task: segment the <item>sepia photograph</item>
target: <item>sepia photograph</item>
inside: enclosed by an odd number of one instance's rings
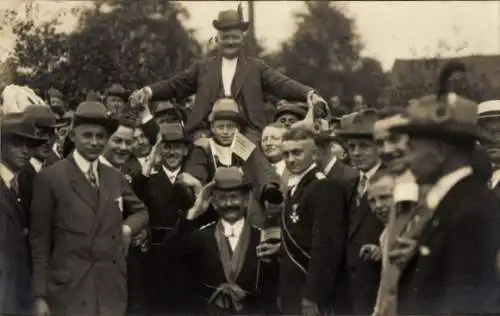
[[[117,0],[0,0],[0,316],[155,316],[298,315],[307,316],[500,315],[500,1],[221,1]]]

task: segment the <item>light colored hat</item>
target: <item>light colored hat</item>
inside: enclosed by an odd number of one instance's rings
[[[211,123],[216,120],[230,120],[234,121],[238,123],[243,123],[244,121],[240,113],[238,104],[234,99],[228,98],[223,98],[216,101],[213,106],[212,111],[207,119]]]
[[[479,104],[477,110],[478,120],[480,120],[488,118],[496,118],[500,117],[500,100],[489,100]]]

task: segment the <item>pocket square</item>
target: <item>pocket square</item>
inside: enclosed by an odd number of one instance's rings
[[[117,198],[115,202],[117,203],[117,205],[121,212],[123,212],[123,199],[121,196]]]

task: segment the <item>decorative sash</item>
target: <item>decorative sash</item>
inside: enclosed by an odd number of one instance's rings
[[[214,303],[219,307],[223,309],[234,308],[234,310],[239,311],[242,309],[241,301],[245,298],[247,293],[235,283],[242,269],[250,240],[250,227],[247,221],[245,221],[239,240],[233,255],[231,255],[230,246],[226,239],[221,221],[216,224],[215,231],[215,236],[220,256],[220,260],[222,264],[226,280],[226,282],[220,285],[215,290],[209,300],[209,303]]]
[[[287,227],[286,214],[285,208],[282,213],[282,224],[283,230],[281,234],[282,238],[282,244],[285,252],[292,262],[305,274],[307,274],[308,265],[311,258],[309,254],[299,246],[297,242],[293,238]]]

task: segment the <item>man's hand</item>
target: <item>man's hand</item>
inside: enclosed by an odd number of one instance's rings
[[[317,304],[305,298],[303,298],[301,303],[302,309],[302,315],[307,316],[316,316],[320,315],[319,309]]]
[[[279,250],[281,246],[281,243],[276,243],[278,244],[272,243],[268,243],[264,242],[260,244],[256,247],[256,249],[257,257],[262,260],[262,261],[267,263],[271,261],[270,257],[276,254]]]
[[[188,210],[186,218],[189,220],[193,220],[203,214],[208,208],[211,202],[213,189],[215,185],[215,181],[211,181],[211,182],[204,186],[200,193],[198,194],[195,202],[192,208]]]
[[[179,174],[176,179],[176,183],[180,183],[179,184],[188,188],[192,188],[196,195],[200,194],[203,188],[202,183],[195,177],[188,173],[184,172],[184,173]]]
[[[131,244],[133,248],[134,247],[140,246],[147,240],[148,234],[148,233],[146,229],[142,229],[139,233],[134,236],[133,236]]]
[[[140,89],[135,91],[130,95],[129,99],[130,105],[132,108],[141,107],[148,103],[152,96],[152,92],[151,88],[148,87],[144,87]]]
[[[402,267],[407,263],[413,254],[415,249],[417,245],[417,241],[407,238],[397,237],[396,241],[393,247],[390,248],[388,252],[388,257],[391,263],[395,264]]]
[[[320,103],[327,105],[328,103],[318,94],[314,91],[310,91],[307,96],[307,102],[309,106],[313,106]]]
[[[132,232],[129,226],[127,225],[123,225],[122,228],[122,234],[123,240],[124,252],[125,256],[127,256],[131,244],[132,238]]]
[[[368,260],[375,261],[380,261],[382,256],[381,249],[379,246],[372,244],[366,244],[361,247],[359,256],[365,261],[370,261]]]
[[[34,311],[33,312],[35,316],[50,316],[50,310],[48,305],[44,298],[38,297],[37,297],[34,302],[34,308],[33,306]]]

